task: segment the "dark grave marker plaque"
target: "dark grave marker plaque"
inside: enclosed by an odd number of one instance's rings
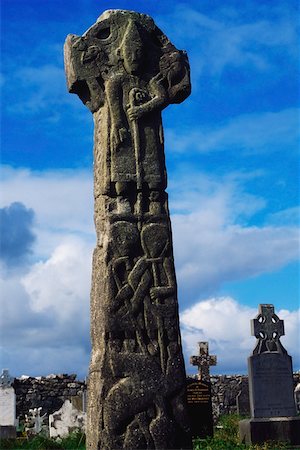
[[[212,411],[211,388],[211,383],[206,381],[200,381],[192,379],[187,379],[187,399],[189,419],[190,419],[191,433],[193,438],[199,437],[201,438],[205,438],[209,436],[213,436],[213,418]]]

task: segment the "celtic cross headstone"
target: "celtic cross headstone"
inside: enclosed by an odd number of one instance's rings
[[[65,64],[68,88],[71,93],[76,93],[93,114],[95,127],[94,136],[94,173],[95,221],[97,244],[94,252],[91,301],[91,327],[92,351],[88,383],[87,434],[87,449],[170,449],[190,447],[189,428],[186,406],[186,382],[179,327],[177,293],[167,195],[165,191],[167,184],[161,111],[170,104],[182,102],[190,93],[189,63],[185,52],[178,50],[148,15],[122,10],[110,10],[103,13],[94,24],[82,36],[68,35],[65,45]]]
[[[259,314],[251,322],[251,328],[252,334],[258,339],[252,355],[248,361],[249,375],[250,404],[252,417],[270,417],[291,416],[295,415],[295,406],[293,396],[293,384],[292,361],[286,350],[280,342],[280,337],[284,335],[284,324],[274,312],[274,306],[269,304],[261,304],[259,307]]]
[[[296,413],[293,391],[293,378],[292,359],[283,346],[279,339],[284,335],[284,324],[275,313],[274,306],[270,304],[259,304],[259,314],[251,322],[251,330],[257,341],[252,355],[248,358],[249,390],[251,419],[240,421],[240,441],[250,444],[260,443],[268,440],[279,441],[287,441],[294,445],[300,445],[300,418],[295,417]]]
[[[251,330],[252,334],[258,339],[257,344],[252,354],[260,354],[267,351],[277,351],[283,354],[287,353],[280,341],[280,337],[284,336],[284,321],[282,320],[275,314],[273,305],[265,304],[261,304],[259,307],[259,313],[256,318],[251,320]]]

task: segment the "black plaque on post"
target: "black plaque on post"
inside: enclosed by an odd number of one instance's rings
[[[202,438],[213,436],[213,419],[212,410],[211,387],[211,383],[206,381],[200,381],[193,379],[187,379],[187,399],[189,419],[190,419],[191,433],[193,438],[199,437]]]

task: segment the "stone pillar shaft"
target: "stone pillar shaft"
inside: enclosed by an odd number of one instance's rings
[[[186,385],[179,326],[177,292],[172,246],[172,238],[166,191],[166,175],[161,110],[169,104],[182,102],[190,93],[189,67],[185,53],[176,49],[148,16],[128,11],[106,11],[82,37],[68,35],[65,46],[65,63],[69,91],[77,94],[93,113],[95,126],[94,141],[94,170],[95,224],[97,236],[97,245],[94,252],[91,299],[91,328],[92,350],[88,384],[88,405],[87,448],[91,450],[134,449],[170,449],[191,447],[186,409]]]

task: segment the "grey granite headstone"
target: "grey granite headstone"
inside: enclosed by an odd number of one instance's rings
[[[92,353],[88,381],[87,450],[130,448],[173,449],[191,446],[186,403],[186,378],[180,337],[176,281],[172,245],[172,238],[166,189],[167,184],[161,111],[170,104],[182,102],[190,93],[189,65],[186,53],[177,49],[149,16],[126,10],[108,10],[82,36],[68,35],[65,45],[65,62],[68,90],[78,96],[94,115],[94,173],[95,221],[97,244],[94,254],[91,299],[91,323]]]
[[[260,305],[258,316],[251,321],[252,334],[257,338],[257,344],[252,355],[248,359],[249,384],[251,416],[255,418],[258,417],[271,417],[294,416],[296,413],[293,392],[293,381],[292,360],[280,342],[280,338],[284,333],[284,324],[274,312],[274,305]]]
[[[0,376],[0,438],[12,438],[16,437],[16,397],[14,388],[12,386],[14,379],[9,374],[8,369],[3,369],[2,373]]]
[[[251,330],[257,341],[253,353],[248,359],[249,387],[251,419],[240,421],[239,426],[241,441],[250,444],[260,443],[267,440],[280,441],[286,441],[293,445],[300,445],[300,417],[296,418],[296,411],[294,397],[292,359],[287,353],[280,341],[280,337],[284,335],[284,324],[274,312],[274,306],[269,304],[260,304],[259,313],[251,322]]]

